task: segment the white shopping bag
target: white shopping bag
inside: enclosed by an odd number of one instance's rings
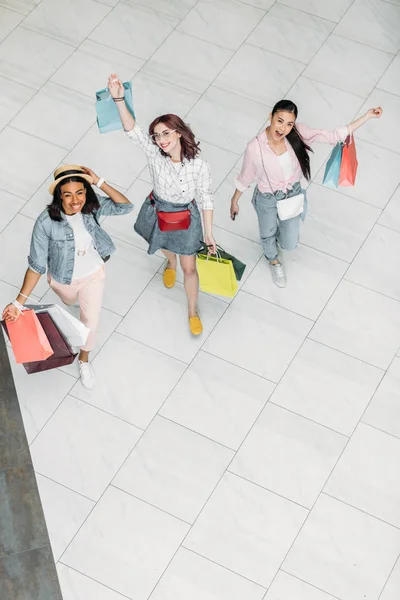
[[[55,304],[42,305],[41,304],[28,306],[31,308],[37,313],[41,313],[45,312],[49,313],[51,317],[70,346],[80,347],[85,344],[90,333],[90,329],[60,306]],[[27,304],[24,308],[28,308]]]

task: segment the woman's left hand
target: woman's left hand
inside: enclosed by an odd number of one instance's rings
[[[367,114],[369,118],[378,118],[382,115],[383,111],[382,107],[379,106],[379,107],[369,109],[367,112]]]
[[[100,179],[95,173],[94,171],[89,168],[83,166],[81,167],[84,173],[89,176],[93,179],[93,184],[96,185]]]
[[[205,242],[208,248],[208,252],[211,254],[217,254],[217,245],[214,239],[211,235],[206,235],[205,238]]]

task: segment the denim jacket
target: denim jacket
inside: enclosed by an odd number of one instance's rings
[[[42,275],[48,270],[49,275],[58,282],[62,284],[71,284],[75,258],[75,243],[73,231],[65,218],[60,221],[54,221],[50,217],[46,208],[36,220],[33,230],[28,261],[30,269]],[[110,237],[98,224],[92,215],[82,214],[83,220],[86,228],[93,240],[94,246],[103,259],[115,252],[115,247]],[[100,207],[96,213],[96,218],[99,219],[103,216],[122,215],[130,213],[133,209],[133,204],[114,203],[110,198],[97,195]]]

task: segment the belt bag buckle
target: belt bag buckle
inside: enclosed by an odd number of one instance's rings
[[[176,212],[165,212],[157,211],[158,223],[159,229],[163,232],[168,231],[172,231],[185,230],[189,229],[191,220],[191,214],[189,209],[184,210]]]
[[[277,209],[279,220],[284,221],[298,216],[303,213],[304,207],[304,193],[299,193],[299,194],[289,197],[277,201]]]

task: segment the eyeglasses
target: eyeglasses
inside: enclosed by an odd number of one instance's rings
[[[167,130],[160,133],[162,134],[156,133],[150,136],[151,137],[153,141],[158,142],[162,140],[168,140],[170,137],[172,133],[176,132],[176,130]]]

